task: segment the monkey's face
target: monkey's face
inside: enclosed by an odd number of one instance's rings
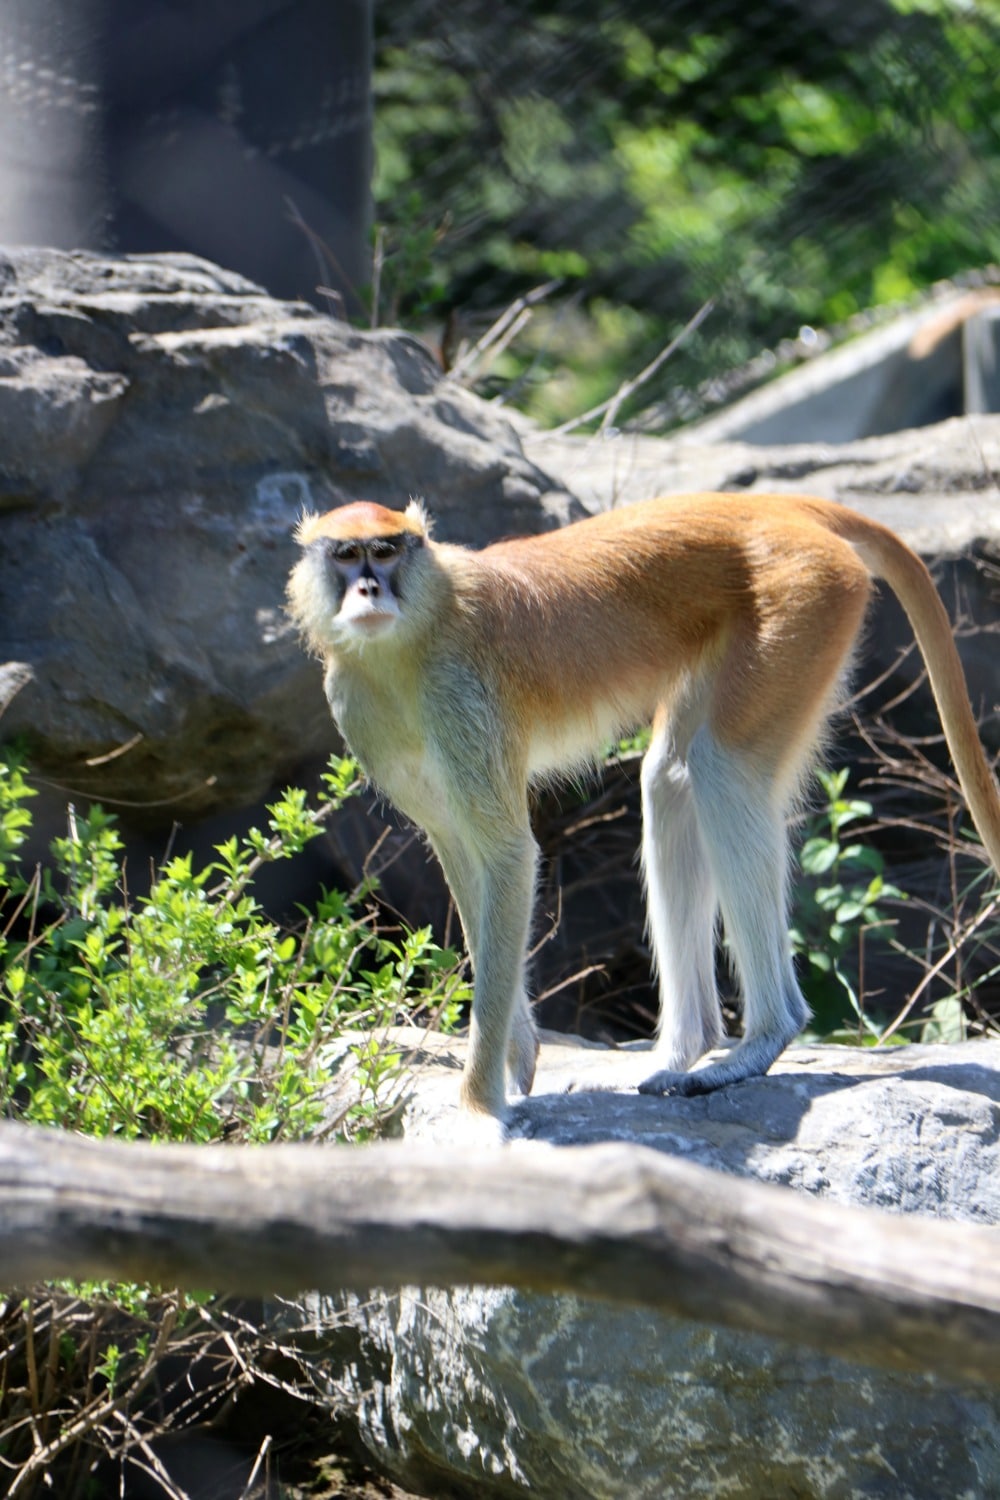
[[[319,516],[304,516],[296,535],[305,552],[290,578],[288,594],[290,611],[318,655],[363,649],[373,642],[396,634],[414,613],[418,556],[426,549],[426,523],[421,507],[412,504],[403,514],[368,502],[358,502]]]
[[[330,539],[323,544],[326,565],[334,585],[334,595],[340,600],[336,615],[338,631],[365,640],[384,633],[395,625],[401,614],[399,598],[399,574],[408,549],[408,537],[401,535],[360,539]]]
[[[363,649],[393,633],[403,622],[403,580],[411,552],[421,545],[419,538],[402,535],[358,539],[321,537],[309,543],[290,580],[289,597],[291,612],[321,656],[333,651]]]

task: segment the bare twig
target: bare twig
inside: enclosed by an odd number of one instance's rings
[[[473,346],[454,363],[445,378],[453,382],[466,378],[474,366],[488,353],[496,353],[507,344],[514,335],[510,330],[516,325],[518,331],[530,315],[530,310],[546,298],[561,285],[561,279],[554,279],[532,289],[511,303]]]
[[[563,435],[599,416],[603,417],[598,432],[604,432],[614,425],[614,420],[622,404],[647,382],[705,320],[716,306],[713,298],[705,302],[676,336],[633,378],[622,383],[612,397],[558,427],[552,429],[550,435]]]
[[[879,1035],[879,1044],[883,1044],[898,1032],[931,983],[959,953],[972,935],[1000,911],[1000,892],[984,905],[971,921],[963,925],[937,961],[930,966],[892,1022]]]
[[[262,1467],[268,1455],[273,1440],[271,1434],[267,1434],[262,1440],[252,1469],[239,1500],[250,1500],[251,1492]]]
[[[144,738],[143,732],[137,732],[121,745],[102,755],[89,758],[83,763],[89,768],[102,766],[109,763],[126,754],[138,745]]]

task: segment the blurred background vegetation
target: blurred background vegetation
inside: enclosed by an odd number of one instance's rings
[[[440,346],[449,365],[512,303],[542,286],[548,290],[525,312],[515,340],[477,368],[479,389],[508,399],[545,423],[565,421],[608,396],[656,355],[707,300],[715,310],[641,392],[641,405],[663,429],[710,406],[721,376],[773,346],[792,357],[800,329],[843,327],[867,310],[909,302],[942,278],[959,278],[1000,258],[1000,0],[765,0],[619,0],[596,7],[587,0],[378,0],[375,10],[376,271],[373,319],[417,327]]]

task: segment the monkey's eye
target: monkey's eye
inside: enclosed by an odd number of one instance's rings
[[[360,562],[364,555],[364,547],[360,542],[352,541],[338,541],[331,544],[330,553],[336,562],[350,565]]]
[[[369,554],[374,560],[386,561],[398,556],[402,549],[402,539],[395,537],[390,538],[374,538],[369,544]]]

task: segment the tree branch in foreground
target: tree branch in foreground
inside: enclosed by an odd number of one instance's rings
[[[57,1277],[126,1279],[247,1294],[487,1283],[615,1301],[805,1343],[843,1358],[962,1380],[1000,1381],[1000,1231],[841,1206],[726,1175],[637,1146],[613,1144],[557,1149],[520,1145],[477,1152],[392,1143],[361,1147],[203,1147],[104,1142],[8,1123],[0,1125],[0,1284],[9,1287]]]

